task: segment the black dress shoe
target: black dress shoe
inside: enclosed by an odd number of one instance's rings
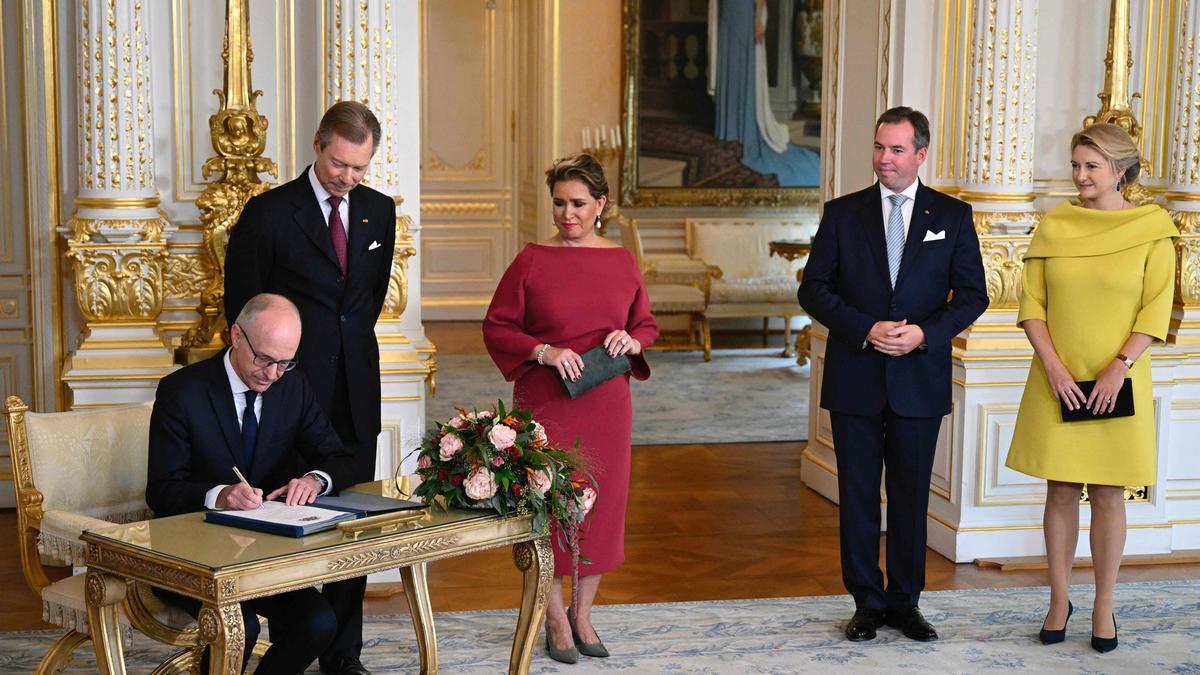
[[[845,631],[846,638],[851,641],[866,641],[874,639],[877,634],[877,630],[884,622],[884,612],[878,609],[866,608],[859,608],[855,613],[847,625]]]
[[[886,625],[900,629],[904,635],[910,639],[918,641],[933,641],[939,639],[936,631],[923,616],[917,606],[904,609],[891,609],[886,611],[885,618]]]
[[[1118,646],[1119,640],[1116,632],[1117,628],[1114,614],[1113,618],[1114,628],[1114,636],[1111,638],[1102,638],[1098,637],[1093,633],[1091,637],[1091,645],[1094,650],[1100,653],[1105,653],[1113,651]]]
[[[355,657],[344,657],[341,661],[336,669],[332,671],[335,675],[371,675],[369,670],[364,667],[359,658]]]
[[[1073,605],[1069,600],[1068,607],[1068,613],[1062,629],[1056,630],[1046,630],[1044,621],[1043,626],[1039,632],[1039,639],[1043,645],[1048,645],[1060,643],[1065,640],[1066,630],[1066,626],[1073,613]]]

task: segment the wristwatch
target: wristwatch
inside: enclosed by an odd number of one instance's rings
[[[1116,356],[1116,359],[1122,362],[1128,368],[1132,368],[1135,361],[1122,353],[1118,353]]]
[[[304,475],[312,478],[317,481],[320,487],[318,495],[322,495],[325,494],[329,486],[328,481],[320,473],[314,472],[310,472]]]

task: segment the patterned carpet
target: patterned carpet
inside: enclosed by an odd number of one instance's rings
[[[807,440],[808,430],[809,366],[797,366],[794,359],[779,357],[780,349],[714,349],[712,362],[704,363],[701,352],[651,352],[648,357],[653,373],[649,381],[632,381],[634,411],[633,436],[634,445]],[[427,403],[427,421],[446,420],[455,414],[455,406],[491,406],[498,398],[510,403],[512,390],[486,355],[447,355],[438,357],[437,396]]]
[[[596,610],[596,627],[614,655],[608,659],[586,659],[573,667],[550,661],[541,642],[536,648],[531,673],[598,673],[602,672],[694,674],[885,673],[992,673],[1021,671],[1039,673],[1200,673],[1200,580],[1123,584],[1116,591],[1120,645],[1114,652],[1100,656],[1089,647],[1091,588],[1081,586],[1072,590],[1077,610],[1065,643],[1047,647],[1035,641],[1049,593],[1045,588],[954,591],[925,593],[921,608],[942,634],[940,642],[910,642],[893,629],[884,629],[875,641],[850,644],[841,639],[841,630],[853,607],[847,596],[608,606]],[[506,670],[515,610],[435,614],[441,673],[492,675]],[[376,673],[417,673],[419,663],[407,616],[368,616],[364,662]],[[58,633],[51,631],[0,634],[0,673],[28,673]],[[146,673],[167,651],[138,642],[127,654],[130,673]],[[81,659],[68,673],[95,673],[94,663]]]

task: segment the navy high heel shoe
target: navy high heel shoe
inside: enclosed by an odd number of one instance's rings
[[[1044,622],[1039,634],[1039,639],[1043,645],[1047,645],[1060,643],[1065,640],[1066,631],[1066,627],[1074,610],[1073,605],[1069,600],[1068,605],[1068,614],[1064,622],[1063,628],[1058,630],[1047,630]]]
[[[1102,638],[1098,637],[1093,633],[1091,637],[1091,645],[1093,649],[1100,653],[1105,653],[1113,651],[1118,645],[1117,628],[1114,614],[1113,618],[1114,628],[1114,636],[1111,638]]]

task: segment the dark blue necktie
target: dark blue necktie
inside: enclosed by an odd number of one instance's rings
[[[245,409],[243,413],[241,429],[244,455],[245,466],[247,470],[252,464],[258,429],[258,421],[254,411],[254,405],[257,394],[253,389],[245,392]]]

